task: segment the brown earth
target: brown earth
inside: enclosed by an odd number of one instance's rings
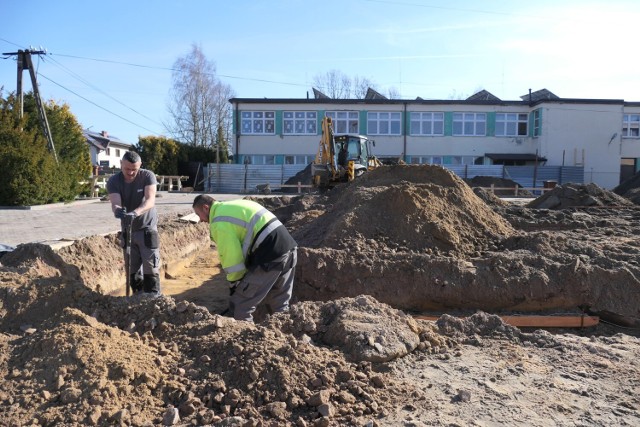
[[[44,245],[27,244],[0,258],[0,425],[27,425],[406,426],[439,425],[640,425],[640,399],[635,392],[640,384],[640,333],[636,327],[640,304],[640,209],[595,186],[566,186],[553,190],[562,203],[553,210],[511,205],[491,197],[480,197],[463,181],[438,166],[395,166],[382,168],[320,196],[258,198],[289,227],[300,245],[294,299],[290,312],[272,316],[260,315],[255,326],[217,315],[225,310],[228,290],[203,224],[194,225],[174,217],[162,217],[163,298],[123,297],[122,261],[117,236],[93,236],[56,251]],[[626,322],[624,327],[604,323],[585,329],[525,330],[506,325],[496,314],[582,313],[578,307]],[[417,320],[409,314],[426,311],[443,315],[435,322]]]

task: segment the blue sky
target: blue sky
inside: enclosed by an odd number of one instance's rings
[[[382,94],[392,87],[405,99],[440,99],[463,98],[483,88],[504,100],[516,100],[530,90],[547,88],[560,97],[617,99],[640,101],[640,59],[636,29],[640,20],[640,0],[587,1],[562,0],[511,1],[333,0],[317,1],[287,0],[256,1],[242,0],[112,0],[104,2],[76,0],[1,0],[0,53],[41,46],[49,53],[43,58],[34,57],[42,98],[68,104],[82,125],[96,131],[104,130],[128,142],[136,143],[139,136],[166,134],[168,92],[171,88],[171,70],[176,59],[189,53],[193,43],[200,45],[208,60],[215,63],[219,79],[231,86],[239,98],[303,98],[311,91],[313,77],[334,70],[372,80]],[[16,90],[17,66],[13,57],[0,61],[0,84],[6,93]],[[22,78],[25,90],[32,90],[27,71]]]

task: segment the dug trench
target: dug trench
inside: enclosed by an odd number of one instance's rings
[[[511,205],[471,188],[454,175],[439,167],[387,166],[326,194],[255,199],[276,213],[300,244],[292,310],[271,316],[260,311],[255,326],[217,315],[225,309],[228,291],[204,224],[185,223],[176,216],[161,217],[160,229],[163,263],[163,298],[124,297],[123,262],[117,236],[94,236],[57,250],[34,244],[22,245],[0,259],[0,415],[5,425],[153,425],[324,426],[558,424],[632,425],[640,422],[640,400],[634,392],[640,384],[640,344],[636,330],[605,325],[583,330],[520,330],[505,324],[495,313],[576,313],[578,308],[617,313],[633,326],[640,306],[639,258],[640,210],[628,200],[593,186],[562,186],[524,206]],[[458,318],[443,313],[436,322],[423,321],[408,315],[424,311],[466,315]]]

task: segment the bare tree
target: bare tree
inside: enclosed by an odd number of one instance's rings
[[[388,90],[388,95],[389,99],[401,99],[401,95],[399,90],[395,87],[390,87]]]
[[[372,81],[364,77],[356,76],[353,80],[353,94],[355,99],[364,99],[367,92],[369,88],[376,90],[375,85]]]
[[[331,70],[324,74],[318,74],[313,79],[313,85],[326,95],[334,99],[364,99],[368,89],[371,88],[375,89],[373,82],[366,78],[358,76],[351,78],[340,71],[336,70]]]
[[[321,90],[325,94],[331,98],[336,99],[347,99],[350,97],[351,85],[351,81],[348,76],[337,70],[332,70],[322,75],[321,74],[317,75],[313,78],[313,84]]]
[[[190,53],[176,60],[172,77],[173,82],[168,107],[173,123],[164,126],[177,140],[190,145],[214,148],[219,143],[218,138],[220,128],[228,130],[223,134],[230,135],[231,131],[231,107],[227,100],[235,95],[231,87],[219,81],[216,75],[216,68],[214,63],[207,60],[200,46],[193,44]]]

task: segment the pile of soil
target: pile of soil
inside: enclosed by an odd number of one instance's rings
[[[94,236],[57,251],[40,244],[21,245],[1,258],[0,270],[0,414],[4,426],[100,425],[331,426],[460,425],[632,425],[640,422],[640,399],[634,391],[639,385],[640,331],[632,327],[620,328],[601,323],[597,328],[572,330],[521,330],[505,324],[497,314],[531,312],[541,314],[610,311],[632,320],[640,315],[640,210],[635,206],[604,202],[607,191],[597,197],[604,204],[552,210],[485,202],[460,179],[438,166],[386,166],[322,195],[255,198],[277,214],[300,243],[293,303],[289,312],[268,316],[254,324],[234,321],[193,300],[194,291],[177,297],[113,296],[106,290],[121,286],[121,253],[117,236]],[[206,225],[160,219],[166,263],[187,257],[189,244],[209,247]],[[444,312],[435,323],[411,317],[411,311]],[[226,292],[222,271],[217,278]]]
[[[379,168],[354,181],[333,191],[326,201],[327,207],[323,214],[312,221],[300,225],[294,221],[290,225],[296,229],[295,237],[301,246],[312,248],[326,247],[338,249],[353,248],[354,252],[368,247],[381,253],[391,247],[396,250],[435,253],[468,254],[492,241],[512,235],[514,231],[510,225],[480,200],[460,178],[442,167],[427,165],[399,165]]]
[[[312,182],[311,167],[311,163],[302,170],[290,178],[284,183],[287,185],[296,185],[299,183],[303,185],[310,185]],[[281,190],[282,193],[296,193],[298,192],[297,188],[289,187],[283,187]]]
[[[475,190],[477,188],[486,188],[495,187],[493,194],[503,197],[515,197],[517,192],[517,197],[535,197],[532,193],[527,190],[523,190],[522,186],[516,182],[510,179],[487,176],[476,176],[469,179],[463,179],[467,184]]]
[[[615,188],[614,187],[613,192],[632,201],[635,205],[640,205],[640,171],[634,175],[623,182]]]
[[[528,203],[526,207],[538,209],[565,209],[577,206],[583,207],[598,206],[632,206],[633,202],[613,192],[603,189],[595,184],[576,184],[571,183],[559,186]]]

